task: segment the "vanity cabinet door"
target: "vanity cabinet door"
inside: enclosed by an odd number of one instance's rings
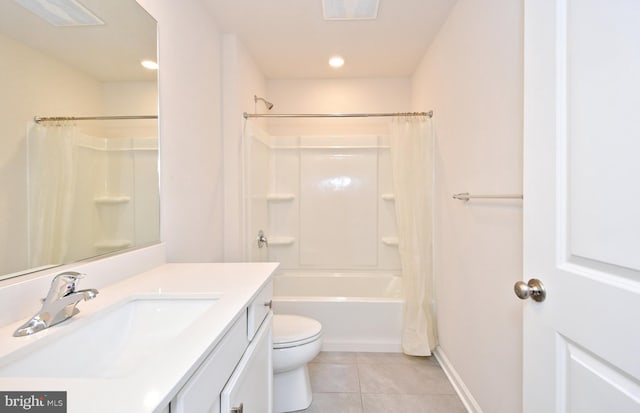
[[[219,413],[219,395],[225,384],[237,365],[249,343],[246,336],[246,316],[241,316],[232,326],[220,343],[206,359],[174,399],[171,405],[171,413]]]
[[[273,379],[271,355],[272,347],[272,314],[269,312],[230,379],[221,394],[221,413],[272,413],[272,393]]]

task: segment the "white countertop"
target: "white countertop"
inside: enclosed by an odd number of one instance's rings
[[[263,285],[268,282],[277,265],[273,263],[203,263],[199,264],[166,264],[109,286],[101,288],[98,296],[94,300],[78,303],[80,313],[71,319],[31,336],[16,338],[11,335],[26,319],[0,328],[0,363],[14,352],[29,346],[45,343],[51,335],[62,334],[74,328],[73,323],[84,320],[130,296],[141,295],[159,297],[180,294],[221,294],[221,298],[198,319],[198,323],[190,327],[172,344],[170,353],[165,347],[150,348],[145,356],[147,360],[132,374],[116,378],[78,378],[0,377],[0,391],[67,391],[67,413],[133,412],[138,413],[159,411],[167,405],[222,337]],[[67,354],[60,354],[59,357],[73,357],[74,348],[70,348]],[[80,288],[92,288],[89,281],[84,281]]]

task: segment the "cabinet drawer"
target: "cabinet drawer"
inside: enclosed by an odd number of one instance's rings
[[[220,342],[174,399],[171,406],[171,412],[183,413],[208,412],[218,397],[227,380],[234,370],[248,345],[246,333],[246,316],[242,315],[233,325]]]
[[[250,342],[252,340],[267,314],[271,311],[271,303],[273,291],[273,282],[269,281],[260,291],[256,297],[247,308],[247,335]]]

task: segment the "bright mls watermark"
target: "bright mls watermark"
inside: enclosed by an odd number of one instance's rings
[[[35,413],[67,413],[67,395],[66,391],[37,392],[31,391],[0,391],[0,413],[32,412]]]

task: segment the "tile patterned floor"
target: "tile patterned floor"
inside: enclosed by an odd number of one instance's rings
[[[313,397],[312,405],[302,412],[321,413],[466,413],[466,411],[434,357],[413,357],[395,353],[368,353],[322,352],[309,365]]]

